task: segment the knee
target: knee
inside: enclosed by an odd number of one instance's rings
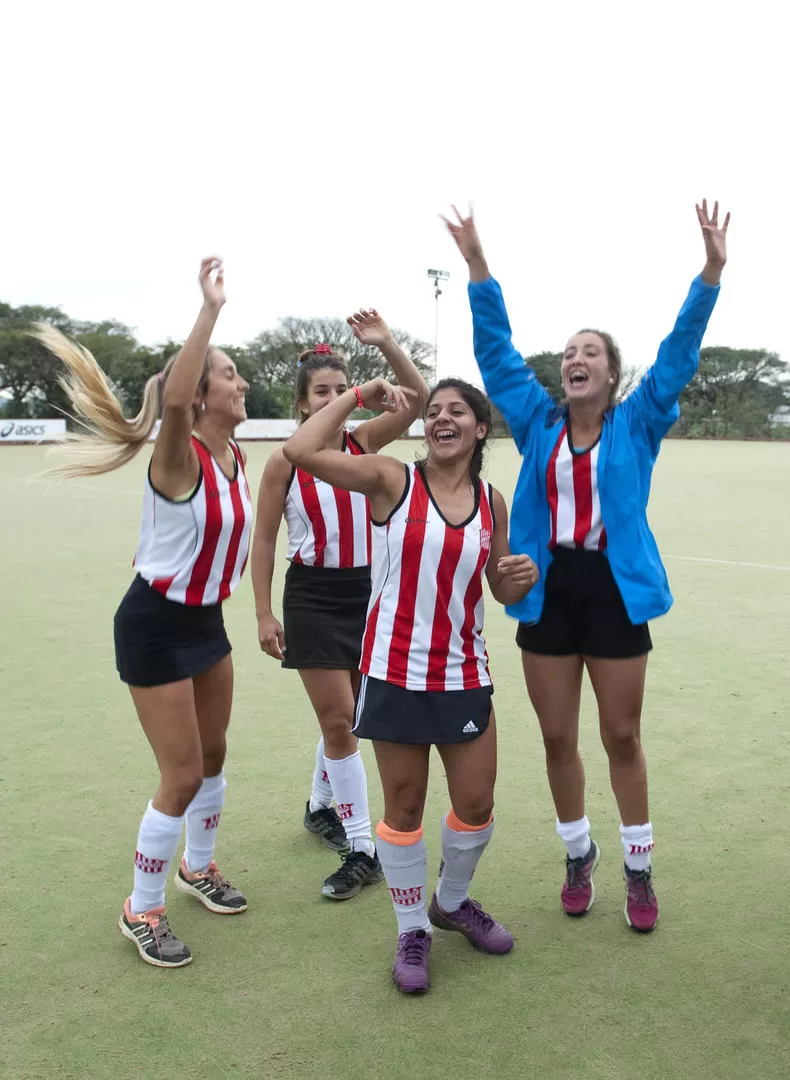
[[[602,729],[602,740],[610,761],[619,764],[630,764],[638,759],[640,752],[640,740],[638,728],[638,724],[624,723]]]
[[[482,792],[477,795],[473,793],[469,796],[465,795],[461,801],[457,800],[453,801],[453,810],[457,818],[466,825],[478,827],[486,825],[492,818],[494,805],[493,792]]]
[[[416,791],[404,791],[395,798],[388,799],[385,814],[385,824],[399,832],[413,832],[419,829],[422,822],[424,801]]]
[[[203,776],[215,776],[222,770],[226,755],[226,742],[224,734],[220,742],[214,742],[210,747],[203,746],[203,767],[202,772]]]
[[[353,725],[353,713],[345,710],[335,708],[319,715],[320,726],[324,739],[325,747],[330,749],[336,746],[342,748],[349,738]]]
[[[161,779],[160,790],[171,806],[176,808],[175,812],[179,815],[184,813],[201,787],[203,776],[202,762],[186,765],[163,774]]]
[[[558,731],[543,731],[543,740],[547,761],[552,764],[560,765],[568,763],[576,757],[577,751],[577,742],[575,734]]]

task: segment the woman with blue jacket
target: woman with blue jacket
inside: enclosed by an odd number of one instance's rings
[[[524,600],[506,609],[519,623],[517,634],[528,692],[540,723],[546,754],[548,778],[556,809],[558,834],[568,847],[561,901],[566,914],[577,916],[588,912],[595,898],[593,877],[600,855],[584,810],[584,769],[577,747],[582,675],[586,666],[598,703],[601,737],[609,759],[611,783],[621,816],[620,832],[625,854],[626,920],[635,931],[651,932],[659,916],[649,861],[654,839],[648,811],[647,778],[640,726],[647,658],[652,646],[647,621],[667,613],[673,600],[646,513],[652,472],[662,440],[679,416],[678,398],[697,370],[701,341],[717,298],[726,255],[727,216],[719,227],[717,202],[710,216],[706,201],[696,208],[707,254],[704,269],[693,282],[671,333],[660,345],[656,361],[626,400],[615,402],[622,369],[619,351],[609,334],[585,329],[569,339],[560,366],[565,403],[557,405],[512,345],[510,326],[500,287],[490,275],[472,215],[445,222],[469,267],[475,355],[488,393],[504,415],[523,460],[511,513],[511,551],[530,555],[540,570],[540,580]]]

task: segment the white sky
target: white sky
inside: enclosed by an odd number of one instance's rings
[[[57,305],[79,319],[118,318],[148,343],[186,335],[200,302],[196,276],[202,254],[223,255],[229,297],[215,340],[240,344],[286,315],[345,315],[359,305],[373,304],[395,325],[433,341],[434,303],[428,267],[450,270],[440,312],[440,374],[475,375],[463,264],[437,218],[451,203],[473,201],[492,271],[502,284],[521,351],[558,350],[578,327],[592,325],[615,333],[628,364],[649,364],[704,258],[693,204],[705,195],[731,209],[730,263],[705,343],[771,348],[790,360],[790,323],[785,302],[788,248],[787,55],[775,5],[752,0],[732,13],[711,2],[620,3],[378,2],[104,2],[28,3],[5,11],[0,82],[3,103],[0,244],[0,300]]]

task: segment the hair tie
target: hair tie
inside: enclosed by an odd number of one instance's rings
[[[328,355],[332,353],[331,346],[325,343],[319,343],[314,347],[313,352],[317,355]]]

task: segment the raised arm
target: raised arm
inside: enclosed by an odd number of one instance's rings
[[[348,322],[360,344],[377,346],[387,361],[399,385],[415,391],[415,397],[409,400],[408,408],[384,414],[362,423],[354,430],[354,437],[367,452],[374,454],[399,436],[421,415],[429,394],[428,386],[415,365],[394,338],[388,325],[375,309],[363,309],[348,318]]]
[[[259,489],[253,543],[250,561],[260,648],[275,659],[283,659],[285,644],[283,627],[272,613],[271,591],[277,539],[292,469],[279,448],[269,458],[264,469]]]
[[[729,212],[720,227],[718,223],[718,202],[714,203],[713,213],[709,216],[707,202],[696,208],[705,246],[706,260],[700,275],[694,279],[671,333],[661,342],[656,360],[632,394],[623,402],[623,408],[646,425],[654,438],[660,440],[679,416],[678,398],[698,369],[700,349],[704,333],[718,297],[721,274],[726,263],[726,234],[730,218]]]
[[[198,463],[191,442],[195,398],[205,369],[206,358],[212,333],[220,311],[225,302],[223,268],[220,259],[212,257],[202,260],[199,279],[203,295],[203,302],[194,326],[172,365],[164,383],[161,424],[154,447],[151,464],[151,481],[166,496],[178,495],[198,479]]]
[[[283,453],[288,461],[330,484],[341,489],[359,491],[369,498],[373,517],[380,520],[386,517],[402,494],[404,479],[403,464],[392,458],[375,454],[353,455],[327,447],[357,407],[385,410],[391,412],[407,410],[414,391],[394,386],[379,377],[357,387],[349,389],[304,421],[298,430],[284,445]]]
[[[542,412],[553,405],[552,399],[512,344],[512,333],[500,286],[490,275],[472,213],[465,218],[453,206],[456,222],[442,218],[469,267],[469,297],[473,320],[474,346],[475,355],[487,392],[504,416],[519,448],[523,448],[530,423]]]

